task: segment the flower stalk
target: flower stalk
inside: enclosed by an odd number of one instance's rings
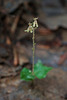
[[[32,37],[33,41],[33,49],[32,47],[33,53],[33,59],[32,70],[32,74],[35,74],[33,73],[34,71],[34,61],[35,49],[35,33],[33,29],[33,39]]]
[[[38,27],[38,24],[37,19],[39,18],[34,18],[33,21],[34,19],[33,23],[29,23],[28,25],[29,25],[27,29],[27,30],[24,31],[28,33],[29,33],[29,32],[33,34],[32,41],[33,39],[33,49],[32,47],[33,54],[33,58],[32,69],[32,73],[34,76],[34,61],[35,49],[35,29],[39,28]]]

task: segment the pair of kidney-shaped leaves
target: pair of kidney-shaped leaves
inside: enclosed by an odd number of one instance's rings
[[[21,80],[30,81],[35,79],[36,78],[40,79],[45,78],[47,74],[52,68],[53,67],[48,67],[43,65],[41,61],[39,60],[34,66],[34,71],[32,75],[32,71],[26,68],[23,68],[20,74]]]

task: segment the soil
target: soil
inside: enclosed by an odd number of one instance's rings
[[[67,79],[66,81],[67,77],[67,72],[64,72],[64,71],[60,69],[56,69],[54,68],[53,70],[49,72],[46,78],[41,80],[35,79],[34,82],[34,88],[32,88],[30,84],[32,83],[30,82],[25,82],[20,80],[20,78],[19,74],[15,76],[12,77],[11,75],[11,77],[3,78],[0,80],[0,100],[66,100],[65,97],[67,93]]]
[[[12,66],[4,65],[0,65],[0,100],[66,100],[67,98],[67,82],[66,78],[67,80],[67,66],[66,68],[67,63],[65,63],[65,62],[60,66],[56,63],[58,62],[61,55],[64,54],[64,53],[66,49],[65,46],[63,49],[63,47],[59,49],[55,48],[56,49],[48,49],[48,48],[46,49],[40,45],[38,46],[37,44],[36,54],[37,58],[35,60],[36,63],[36,60],[40,58],[43,62],[44,64],[48,66],[52,66],[53,64],[53,70],[50,71],[45,79],[40,79],[42,80],[35,79],[34,82],[34,87],[31,86],[31,82],[27,82],[20,80],[20,72],[23,67],[26,67],[31,69],[31,62],[32,64],[31,58],[32,60],[31,56],[32,52],[31,48],[31,44],[30,46],[28,45],[28,46],[24,47],[26,46],[20,46],[18,47],[20,62],[20,66],[17,66],[17,67],[10,65]],[[47,63],[44,62],[48,61],[47,62]],[[67,62],[67,60],[65,61]],[[65,69],[66,69],[65,71],[64,69]],[[65,64],[65,67],[64,66]]]

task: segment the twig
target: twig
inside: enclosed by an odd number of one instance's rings
[[[19,63],[19,57],[17,49],[16,45],[15,47],[14,45],[13,49],[14,61],[14,66],[17,66]]]

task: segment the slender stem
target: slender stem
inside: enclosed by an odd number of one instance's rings
[[[33,29],[33,39],[32,37],[33,41],[33,49],[32,47],[33,53],[33,59],[32,70],[33,75],[34,73],[33,74],[34,70],[34,59],[35,47],[35,34]]]

